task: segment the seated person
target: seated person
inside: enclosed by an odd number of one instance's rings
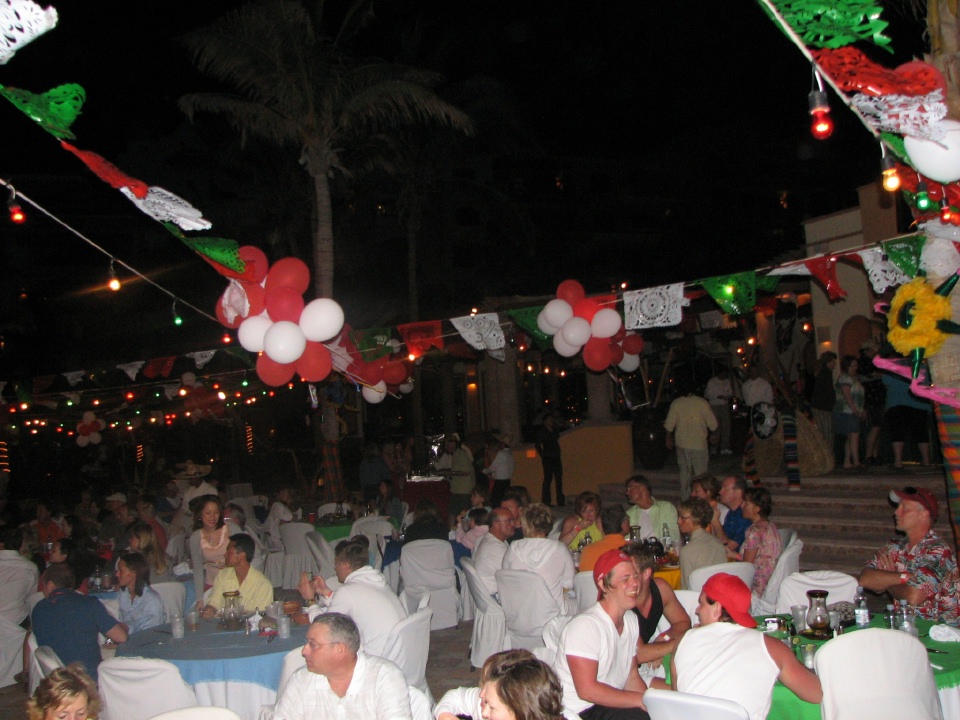
[[[585,572],[592,571],[597,559],[608,550],[622,548],[627,542],[626,536],[629,532],[629,526],[626,512],[618,502],[604,508],[597,518],[596,524],[602,535],[602,538],[584,547],[581,553],[579,572]]]
[[[478,541],[489,531],[489,512],[484,508],[474,508],[465,512],[458,522],[455,539],[472,553]]]
[[[29,558],[22,555],[20,551],[24,541],[23,531],[13,524],[0,529],[0,581],[2,588],[0,595],[0,616],[11,623],[20,625],[24,628],[29,628],[29,606],[27,600],[38,589],[39,573],[37,566]]]
[[[223,605],[223,594],[227,592],[239,591],[244,610],[264,609],[273,602],[274,594],[271,582],[261,573],[252,567],[250,563],[255,553],[254,541],[245,533],[237,533],[230,536],[225,556],[225,566],[216,576],[206,605],[201,612],[201,617],[212,618]]]
[[[496,596],[497,590],[495,574],[496,570],[502,569],[503,559],[509,546],[508,541],[514,532],[514,522],[510,512],[506,508],[498,507],[490,511],[489,520],[489,531],[477,544],[473,553],[473,564],[477,573],[490,595]]]
[[[122,555],[117,564],[117,584],[120,590],[118,594],[120,620],[124,623],[131,634],[166,623],[166,617],[162,597],[149,585],[150,571],[146,560],[142,554],[135,552]]]
[[[27,720],[98,720],[101,704],[96,684],[78,663],[69,667],[57,668],[41,681],[33,695],[27,702]]]
[[[441,520],[438,506],[430,500],[421,500],[417,505],[414,511],[414,521],[406,528],[404,536],[404,543],[427,539],[449,540],[449,529],[445,521]]]
[[[713,511],[713,516],[708,531],[716,536],[721,543],[725,544],[727,539],[723,529],[723,525],[729,508],[719,501],[720,482],[714,475],[704,474],[693,478],[691,488],[691,496],[697,498],[705,500],[709,503]]]
[[[597,493],[589,492],[581,492],[575,502],[573,514],[566,517],[561,526],[559,540],[573,550],[578,549],[580,542],[588,537],[590,543],[599,541],[604,536],[595,523],[602,509],[602,501]]]
[[[503,558],[502,569],[526,570],[541,576],[554,599],[561,615],[571,615],[576,613],[576,600],[566,596],[566,592],[572,588],[575,571],[572,555],[568,548],[560,542],[547,537],[553,525],[553,517],[551,509],[542,503],[535,503],[525,508],[521,518],[524,537],[510,544]]]
[[[767,488],[755,487],[749,489],[746,493],[743,509],[744,518],[751,521],[751,525],[747,528],[738,559],[754,564],[756,568],[751,591],[758,596],[762,596],[782,551],[782,539],[775,524],[769,521],[768,517],[772,509],[772,498]]]
[[[709,578],[703,587],[697,612],[701,625],[685,634],[672,660],[672,686],[679,691],[733,701],[745,707],[751,720],[766,720],[770,709],[774,683],[778,680],[805,702],[820,703],[822,699],[821,685],[817,676],[798,661],[793,651],[777,639],[756,631],[756,622],[750,614],[751,592],[744,582],[733,575],[718,573]]]
[[[721,526],[726,539],[725,545],[731,552],[737,552],[744,540],[746,531],[751,523],[744,515],[743,506],[746,494],[746,481],[743,477],[729,476],[724,478],[721,484],[719,495],[719,500],[729,508]]]
[[[719,539],[708,531],[714,516],[714,511],[707,500],[697,498],[693,492],[690,498],[678,504],[678,525],[681,533],[689,538],[687,542],[679,551],[679,557],[681,573],[681,587],[688,590],[690,574],[697,569],[727,562],[726,549]]]
[[[63,562],[69,565],[74,572],[75,580],[75,589],[84,594],[89,594],[89,579],[97,570],[97,559],[93,552],[84,547],[71,538],[66,537],[53,542],[53,547],[49,558],[50,562]],[[37,590],[42,590],[38,582]]]

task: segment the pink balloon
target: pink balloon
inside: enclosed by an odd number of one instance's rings
[[[273,289],[266,294],[266,310],[271,319],[276,322],[282,320],[298,323],[304,308],[304,300],[301,294],[291,287],[280,287]]]
[[[575,317],[579,317],[591,322],[600,308],[600,304],[595,300],[591,298],[585,298],[577,302],[573,307],[573,313]]]
[[[301,260],[294,257],[287,257],[279,260],[272,266],[267,274],[265,289],[269,295],[275,288],[290,287],[302,295],[308,289],[310,282],[310,276],[308,266]]]
[[[261,354],[258,358],[256,364],[256,371],[258,376],[265,384],[275,387],[286,384],[292,380],[296,370],[296,363],[285,364],[281,364],[274,361],[265,354]]]
[[[574,306],[585,297],[585,291],[582,285],[577,280],[569,279],[559,283],[556,293],[556,297],[565,301],[572,306]]]

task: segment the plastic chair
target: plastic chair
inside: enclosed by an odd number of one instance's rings
[[[502,609],[487,591],[485,586],[476,571],[470,558],[462,558],[461,563],[465,575],[468,591],[473,599],[475,611],[470,646],[470,659],[472,668],[480,667],[490,655],[506,649],[506,622]]]
[[[305,534],[305,540],[307,547],[318,567],[320,576],[325,578],[336,575],[334,563],[334,558],[335,552],[333,548],[323,535],[316,531],[312,531]]]
[[[786,550],[791,544],[797,540],[797,533],[795,530],[788,528],[778,528],[782,543],[782,549]]]
[[[737,703],[727,700],[668,690],[648,689],[644,694],[643,701],[649,713],[651,720],[750,720],[747,710]]]
[[[150,586],[160,595],[163,602],[165,613],[168,620],[176,614],[183,615],[185,610],[186,589],[184,583],[176,581],[158,583]]]
[[[516,649],[522,648],[531,650],[545,646],[542,637],[544,625],[552,618],[560,614],[555,600],[542,577],[533,572],[522,570],[498,570],[495,574],[501,606],[505,617],[507,636],[511,648]]]
[[[690,587],[689,589],[698,593],[702,590],[704,584],[711,576],[717,573],[725,573],[738,576],[744,581],[748,588],[752,586],[752,583],[755,572],[755,567],[752,563],[742,562],[730,562],[709,566],[703,567],[693,571],[690,575],[689,581]]]
[[[432,707],[433,703],[422,691],[415,687],[409,686],[408,692],[410,703],[412,720],[433,720]]]
[[[424,590],[429,590],[431,594],[429,605],[434,612],[430,630],[436,630],[456,626],[458,622],[459,606],[459,594],[457,589],[452,548],[449,541],[429,539],[405,543],[401,549],[400,568],[400,577],[406,592],[411,596],[417,596]]]
[[[592,571],[578,572],[574,577],[574,590],[577,598],[578,606],[578,612],[582,612],[590,607],[597,602],[598,588],[594,581]]]
[[[164,660],[130,657],[115,657],[101,663],[98,669],[99,689],[103,705],[101,716],[102,720],[148,720],[160,713],[197,706],[197,699],[193,689],[183,681],[176,666]]]
[[[696,611],[699,604],[699,597],[700,593],[689,590],[675,590],[674,592],[677,599],[689,617],[693,626],[699,625],[699,620],[696,614]],[[657,626],[656,633],[659,634],[664,632],[670,627],[671,623],[665,616],[661,616]]]
[[[407,617],[396,624],[381,656],[397,665],[403,673],[409,685],[422,691],[433,706],[433,699],[425,675],[430,643],[430,630],[433,612],[429,607]]]
[[[767,614],[776,612],[777,601],[780,587],[784,579],[799,571],[799,562],[803,547],[803,541],[796,540],[788,546],[785,546],[777,560],[775,567],[762,596],[753,596],[751,611],[754,615]]]
[[[174,565],[178,564],[184,560],[186,556],[186,550],[187,536],[183,530],[179,530],[168,536],[168,541],[165,553],[167,557]]]
[[[558,615],[545,622],[541,636],[544,646],[536,648],[533,651],[537,658],[549,665],[553,666],[559,647],[559,642],[561,634],[563,630],[573,617],[566,615]]]
[[[320,518],[324,517],[326,515],[335,515],[338,503],[334,502],[329,502],[319,505],[317,512],[317,517]],[[343,508],[345,507],[341,502],[340,507]]]
[[[386,518],[378,516],[369,516],[356,520],[350,530],[350,536],[363,535],[368,538],[370,545],[370,550],[373,559],[372,566],[378,570],[382,569],[384,547],[387,538],[391,537],[394,530],[392,523]]]
[[[873,628],[842,635],[821,646],[814,657],[814,664],[823,689],[821,712],[823,720],[858,717],[874,720],[899,720],[904,717],[913,720],[942,720],[939,696],[926,649],[920,641],[906,633]]]
[[[225,708],[210,706],[194,706],[165,712],[154,716],[149,720],[241,720],[239,715],[231,710]]]
[[[0,687],[5,687],[14,684],[14,676],[23,669],[23,645],[27,632],[18,625],[5,618],[0,617]]]
[[[282,588],[287,589],[296,589],[303,572],[319,573],[320,569],[308,547],[305,537],[307,533],[314,532],[313,526],[308,523],[296,522],[280,524],[280,532],[284,550],[282,569]]]
[[[780,586],[775,609],[778,614],[789,613],[792,605],[808,605],[807,591],[813,589],[828,590],[827,605],[843,601],[852,602],[855,595],[858,582],[856,577],[837,571],[821,570],[801,573],[795,572],[784,579]]]

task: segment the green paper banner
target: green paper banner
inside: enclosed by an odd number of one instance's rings
[[[164,227],[194,251],[208,259],[238,273],[243,274],[246,265],[239,255],[239,246],[237,242],[231,239],[206,237],[194,238],[185,236],[174,223],[163,223]]]
[[[786,21],[808,47],[836,49],[861,41],[870,42],[890,52],[890,38],[882,34],[889,24],[879,18],[883,9],[872,0],[773,0],[774,5]]]
[[[766,275],[766,276],[755,278],[756,289],[766,292],[773,292],[776,288],[783,276],[779,275]]]
[[[513,318],[521,328],[531,336],[540,350],[552,348],[553,346],[551,337],[542,332],[539,328],[537,322],[537,318],[543,306],[532,307],[506,311],[506,314]]]
[[[0,87],[0,93],[21,111],[32,119],[48,132],[59,139],[75,139],[75,135],[70,131],[70,127],[80,113],[85,99],[85,89],[77,84],[66,84],[52,89],[40,95],[14,88]]]
[[[884,252],[895,266],[906,275],[911,278],[915,277],[919,271],[920,261],[920,255],[925,242],[925,236],[918,235],[908,238],[888,241],[881,243]]]
[[[725,313],[736,315],[740,315],[750,312],[756,304],[756,274],[753,270],[731,275],[716,277],[701,281],[702,286],[718,304]]]
[[[359,350],[364,361],[368,362],[391,354],[393,348],[387,344],[392,337],[390,327],[355,330],[349,333],[349,337]]]

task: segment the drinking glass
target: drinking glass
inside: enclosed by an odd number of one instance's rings
[[[806,618],[807,607],[803,605],[794,605],[790,607],[794,626],[797,632],[802,632],[806,627],[806,623],[805,616]]]

